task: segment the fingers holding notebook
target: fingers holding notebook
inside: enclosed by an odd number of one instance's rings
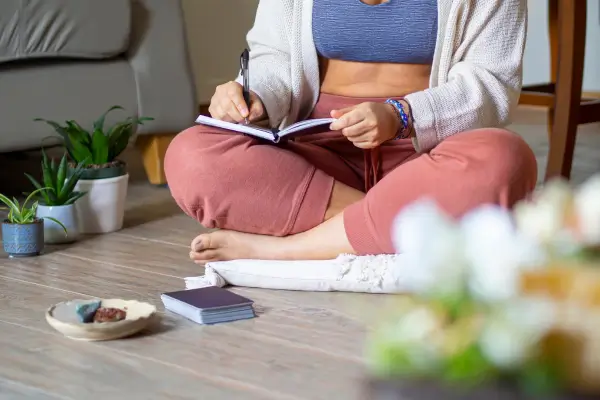
[[[217,87],[211,101],[209,108],[209,112],[212,118],[228,122],[238,123],[244,121],[247,117],[251,122],[262,119],[265,114],[264,107],[259,97],[254,93],[250,91],[250,104],[248,108],[243,96],[243,87],[239,83],[231,81]]]

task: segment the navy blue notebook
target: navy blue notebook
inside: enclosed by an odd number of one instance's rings
[[[165,293],[161,295],[161,299],[166,309],[201,324],[208,324],[233,321],[235,320],[252,318],[255,316],[253,308],[253,301],[249,299],[222,288],[214,286],[209,287]]]

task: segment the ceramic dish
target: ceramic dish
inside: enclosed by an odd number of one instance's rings
[[[92,302],[95,300],[73,300],[56,304],[48,309],[46,313],[46,320],[55,329],[71,339],[89,341],[100,341],[118,339],[133,335],[145,329],[152,321],[156,315],[156,307],[148,303],[133,300],[111,299],[101,299],[101,306],[109,308],[118,308],[126,311],[126,319],[115,322],[93,323],[84,323],[79,321],[76,311],[76,306],[79,304]]]

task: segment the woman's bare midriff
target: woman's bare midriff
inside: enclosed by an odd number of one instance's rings
[[[429,88],[431,65],[353,62],[320,58],[321,92],[336,95],[355,97],[399,97]]]

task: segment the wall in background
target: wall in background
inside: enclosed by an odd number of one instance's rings
[[[239,69],[239,56],[246,45],[245,35],[253,23],[258,0],[182,0],[183,4],[190,55],[196,82],[197,93],[200,104],[208,104],[216,86],[235,78]]]
[[[548,0],[528,0],[529,14],[528,39],[524,59],[524,84],[547,83],[550,77],[550,56],[548,30]],[[586,54],[583,90],[590,92],[600,92],[600,2],[596,0],[570,0],[574,1],[588,1],[588,16],[586,46]]]
[[[245,45],[245,35],[253,23],[258,0],[229,0],[225,1],[207,0],[183,0],[188,40],[198,95],[200,103],[208,103],[216,85],[233,79],[238,71],[239,55]],[[548,15],[547,0],[528,0],[529,10],[528,40],[524,58],[524,84],[541,83],[548,81],[550,75],[547,19]],[[588,17],[585,72],[584,81],[584,91],[600,92],[600,9],[600,2],[596,0],[572,0],[576,1],[588,1]]]

